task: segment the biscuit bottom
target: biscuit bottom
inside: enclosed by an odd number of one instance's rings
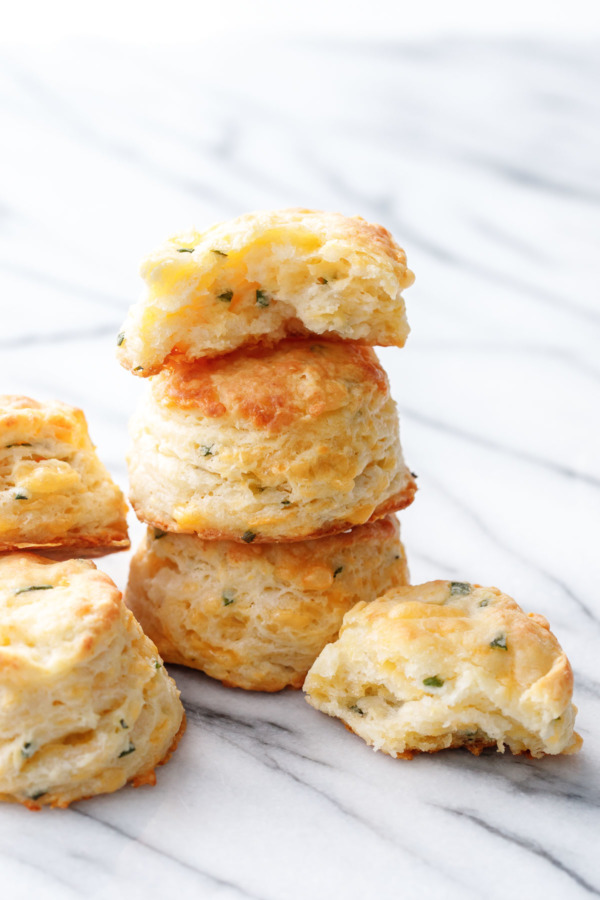
[[[512,599],[496,589],[460,582],[439,581],[419,586],[395,588],[371,604],[358,604],[345,616],[338,641],[325,647],[308,674],[304,686],[309,704],[329,715],[341,718],[346,726],[376,749],[398,758],[411,758],[416,753],[463,747],[478,755],[487,747],[538,756],[576,752],[583,742],[573,730],[576,709],[571,702],[573,682],[570,664],[543,616],[525,614]]]
[[[340,535],[290,544],[254,544],[208,541],[189,535],[167,534],[150,529],[132,561],[126,601],[166,661],[197,668],[229,686],[262,691],[277,691],[286,687],[301,688],[307,671],[324,646],[336,638],[344,613],[360,600],[371,600],[387,588],[408,583],[406,559],[395,517],[388,517]]]
[[[184,712],[175,683],[168,675],[156,649],[125,605],[115,585],[89,561],[75,560],[59,563],[29,554],[13,554],[0,560],[0,800],[20,803],[34,810],[43,806],[62,807],[97,794],[114,792],[128,782],[138,785],[155,783],[154,769],[168,760],[185,728]]]

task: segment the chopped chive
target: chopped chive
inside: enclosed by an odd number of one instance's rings
[[[140,371],[143,371],[143,367],[142,366],[138,366],[133,369],[134,372]]]
[[[154,666],[156,670],[158,670],[162,668],[162,662],[158,661],[160,660],[155,660],[154,662]]]
[[[162,538],[167,535],[168,532],[162,530],[157,528],[154,528],[154,535],[153,535],[155,540],[158,540]]]
[[[418,475],[415,473],[411,471],[410,473],[413,478],[416,479],[418,478]]]
[[[129,727],[125,720],[121,718],[120,720],[120,724],[123,729],[128,729]]]
[[[423,679],[423,684],[428,687],[439,687],[443,686],[444,682],[445,681],[436,675],[432,676]]]
[[[506,635],[502,634],[497,637],[492,641],[491,641],[489,646],[492,648],[507,650],[507,642]]]
[[[212,449],[213,445],[207,446],[209,445],[202,445],[200,448],[200,452],[203,457],[213,456]]]
[[[26,500],[30,499],[30,496],[28,492],[22,489],[16,489],[14,496],[14,499],[19,500]]]
[[[27,447],[31,447],[32,445],[31,443],[25,442],[17,442],[6,445],[6,449],[20,446]]]
[[[31,757],[35,752],[35,746],[33,742],[25,742],[21,749],[21,754],[23,758],[27,759]]]
[[[472,588],[471,584],[467,583],[459,582],[450,582],[450,595],[453,596],[467,595],[471,592]]]
[[[24,587],[19,589],[14,592],[16,595],[27,592],[34,591],[53,589],[55,587],[52,585],[31,585],[33,586]]]
[[[228,254],[220,250],[215,248],[211,248],[211,252],[212,252],[223,257],[227,257],[229,255]]]
[[[121,346],[123,343],[125,339],[125,334],[126,333],[122,332],[118,334],[117,339],[117,346]]]
[[[323,285],[328,283],[328,280],[322,276],[321,276],[317,278],[317,283]]]
[[[233,291],[229,289],[217,295],[217,299],[228,303],[232,301],[233,295]]]
[[[479,604],[479,606],[480,608],[488,606],[490,601],[489,600],[488,598],[484,598]]]
[[[29,794],[29,799],[34,800],[34,801],[40,798],[45,795],[46,795],[47,791],[45,790],[41,790],[43,791],[38,791],[30,795]]]
[[[342,573],[344,567],[342,566],[338,566],[340,567],[336,568],[333,574],[334,579],[335,578],[340,574]]]
[[[136,749],[135,745],[131,741],[130,739],[129,747],[121,752],[118,756],[118,758],[121,758],[130,754],[136,750]]]
[[[256,291],[256,305],[262,308],[267,308],[270,304],[270,298],[264,290],[258,289]]]
[[[182,253],[193,253],[195,248],[177,248],[177,252]]]
[[[350,705],[349,710],[356,713],[361,716],[365,715],[364,711],[356,704],[355,704],[351,706]]]
[[[284,499],[286,500],[281,501],[281,505],[285,507],[290,505],[291,503],[292,502],[288,499]]]
[[[235,600],[235,591],[231,590],[227,590],[223,592],[222,597],[223,605],[226,606],[233,604]]]
[[[242,540],[247,543],[251,543],[256,537],[256,533],[250,530],[247,530],[242,536]]]

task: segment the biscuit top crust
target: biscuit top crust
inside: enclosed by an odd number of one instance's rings
[[[281,210],[268,210],[249,213],[232,220],[217,224],[205,231],[190,231],[177,234],[170,238],[163,247],[148,257],[141,265],[140,272],[144,278],[161,262],[171,260],[179,265],[189,265],[190,261],[185,252],[193,250],[195,263],[214,268],[220,257],[228,256],[230,262],[250,248],[263,245],[293,244],[302,252],[320,249],[327,242],[344,242],[357,252],[367,253],[388,268],[392,267],[399,291],[414,283],[414,274],[407,267],[406,255],[387,229],[380,225],[369,223],[360,216],[347,217],[341,214],[300,208],[290,208]]]
[[[121,594],[108,576],[97,570],[92,561],[79,559],[57,562],[27,552],[0,557],[0,671],[3,681],[22,687],[29,681],[39,681],[40,677],[55,676],[70,668],[80,660],[93,657],[104,637],[118,621],[121,610]]]
[[[86,421],[82,410],[57,401],[41,403],[25,396],[11,395],[0,395],[0,449],[25,443],[30,444],[38,439],[54,441],[68,445],[72,450],[81,449],[94,450],[89,438]]]
[[[203,417],[246,421],[254,427],[277,432],[300,420],[315,419],[339,409],[357,407],[372,393],[388,396],[389,389],[387,377],[372,348],[351,343],[300,340],[285,340],[275,347],[237,351],[225,357],[177,365],[165,370],[153,379],[154,396],[164,405],[184,410],[197,410]]]
[[[447,681],[458,677],[461,663],[480,667],[506,688],[521,693],[529,691],[531,700],[543,698],[557,708],[557,715],[570,702],[573,686],[572,669],[545,617],[534,613],[526,614],[514,600],[496,588],[460,582],[435,581],[423,585],[393,588],[372,604],[358,604],[346,616],[340,635],[348,629],[368,627],[372,640],[389,659],[398,654],[410,658],[418,647],[419,658],[435,660],[444,671],[427,673]]]
[[[4,410],[15,409],[13,410],[24,409],[39,409],[43,406],[41,403],[33,399],[23,395],[0,395],[0,409]]]

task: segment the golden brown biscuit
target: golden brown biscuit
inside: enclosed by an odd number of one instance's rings
[[[261,348],[164,370],[152,380],[152,390],[132,421],[132,446],[128,457],[132,504],[140,520],[171,532],[196,533],[205,538],[253,541],[301,540],[341,531],[411,504],[416,487],[402,457],[395,404],[391,398],[387,378],[372,349],[357,344],[288,340],[271,349]]]
[[[49,551],[68,552],[72,555],[98,555],[129,547],[126,517],[127,507],[122,493],[98,458],[89,437],[85,418],[82,411],[59,402],[40,403],[27,397],[0,395],[0,551],[40,548]]]
[[[375,345],[403,346],[409,333],[401,291],[415,281],[404,253],[384,227],[367,223],[363,218],[299,209],[251,213],[202,231],[176,235],[144,261],[141,272],[147,283],[146,295],[131,309],[118,340],[118,357],[123,366],[143,377],[154,374],[173,357],[190,360],[224,354],[244,345],[259,343],[274,344],[288,335],[317,334]]]
[[[155,646],[143,633],[112,581],[88,560],[75,560],[59,563],[31,554],[11,554],[0,559],[0,800],[23,803],[33,809],[45,805],[64,807],[76,800],[116,790],[129,781],[138,784],[154,783],[154,768],[166,760],[184,728],[184,713],[175,684],[165,671]]]
[[[223,541],[206,541],[191,535],[166,534],[150,529],[132,561],[125,601],[166,660],[199,669],[231,686],[263,691],[278,691],[287,686],[300,687],[308,670],[323,647],[337,636],[344,613],[360,600],[371,600],[391,586],[409,583],[406,559],[395,517],[389,517],[339,535],[293,544],[247,544]]]
[[[477,754],[487,745],[535,756],[577,752],[582,740],[573,730],[576,709],[572,704],[573,679],[569,662],[542,615],[525,614],[513,600],[498,590],[459,582],[437,581],[418,586],[395,588],[371,604],[359,604],[345,616],[338,641],[325,647],[309,672],[304,685],[308,701],[319,710],[342,719],[348,727],[376,749],[397,757],[410,757],[416,752],[431,752],[461,745]]]

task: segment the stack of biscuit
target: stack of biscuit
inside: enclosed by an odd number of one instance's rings
[[[402,457],[396,407],[372,345],[403,346],[409,331],[401,292],[414,281],[403,252],[385,229],[355,218],[302,210],[250,214],[208,230],[175,236],[142,264],[147,293],[131,310],[117,342],[120,362],[135,374],[150,378],[150,389],[133,418],[129,464],[132,506],[149,529],[132,563],[126,601],[166,661],[195,667],[231,686],[267,691],[302,686],[306,673],[324,646],[337,637],[344,614],[360,600],[373,600],[388,589],[408,583],[406,560],[394,512],[411,504],[417,486]]]

